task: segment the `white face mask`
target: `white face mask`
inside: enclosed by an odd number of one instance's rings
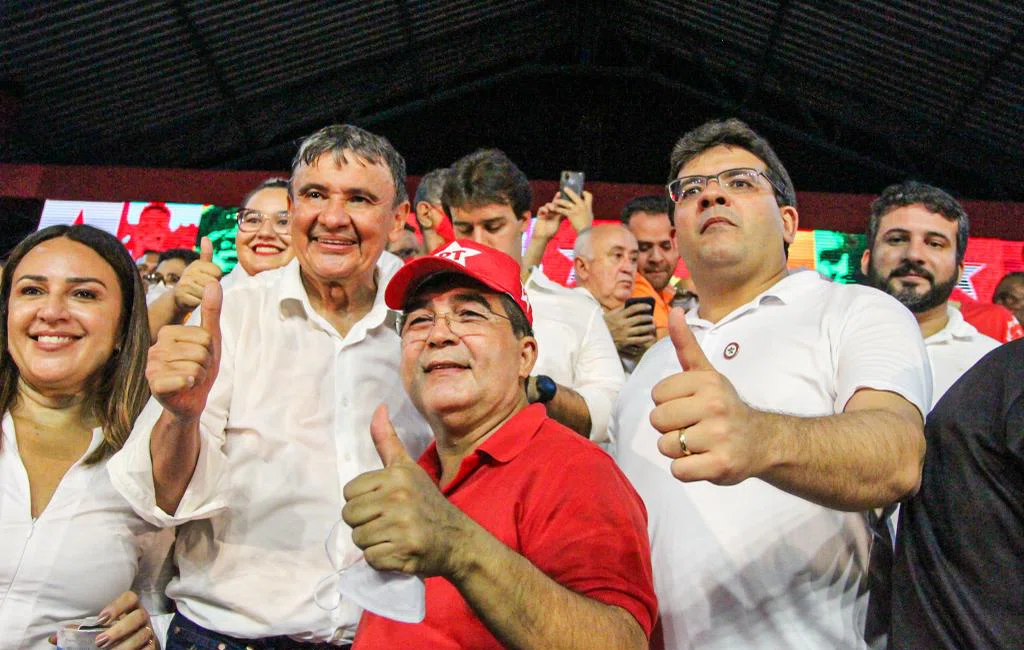
[[[399,572],[381,572],[371,567],[361,554],[358,558],[344,557],[340,569],[334,559],[341,553],[336,551],[337,530],[344,524],[339,520],[332,528],[325,542],[325,549],[332,566],[336,571],[319,582],[314,590],[314,600],[319,607],[329,611],[339,607],[343,599],[347,598],[367,611],[402,623],[421,623],[425,617],[425,583],[420,577]],[[321,597],[323,593],[332,591],[332,584],[338,598],[326,603]]]

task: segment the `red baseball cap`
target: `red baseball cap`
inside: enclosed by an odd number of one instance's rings
[[[426,279],[439,273],[454,273],[471,277],[497,292],[509,295],[520,308],[531,325],[533,321],[532,310],[520,278],[520,265],[510,256],[496,249],[465,239],[458,239],[438,249],[429,255],[417,258],[409,262],[394,275],[385,290],[385,302],[389,308],[399,310],[403,308],[408,296]]]

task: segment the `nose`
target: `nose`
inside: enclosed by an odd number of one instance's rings
[[[458,335],[452,330],[451,323],[449,319],[449,313],[442,313],[436,314],[432,327],[428,333],[427,344],[433,347],[438,347],[453,344],[459,340]]]
[[[350,224],[351,220],[350,216],[347,210],[347,204],[343,199],[337,198],[331,198],[324,207],[320,215],[320,222],[326,227],[333,229],[341,228]]]
[[[918,262],[923,262],[925,259],[926,243],[920,238],[913,237],[908,244],[906,250],[906,258]]]
[[[257,232],[257,237],[264,238],[273,238],[276,234],[272,227],[273,220],[277,218],[274,216],[268,216],[262,220],[261,224]]]
[[[699,205],[702,210],[718,205],[727,205],[729,202],[729,196],[722,186],[717,178],[712,177],[708,179],[703,191],[700,195]]]
[[[64,297],[56,292],[49,294],[37,313],[38,318],[46,322],[55,322],[67,319],[68,315],[67,303]]]

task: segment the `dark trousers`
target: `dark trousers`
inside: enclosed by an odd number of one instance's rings
[[[254,639],[240,639],[206,629],[177,613],[171,621],[165,650],[347,650],[351,645],[334,645],[327,643],[304,643],[282,636]]]

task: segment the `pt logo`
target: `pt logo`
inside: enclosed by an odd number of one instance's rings
[[[437,257],[446,258],[459,264],[464,267],[466,266],[466,260],[471,257],[480,254],[480,252],[472,249],[463,247],[456,242],[453,242],[445,248],[434,255]]]
[[[734,358],[739,352],[740,346],[737,342],[731,342],[726,345],[723,351],[723,355],[726,360],[730,360]]]

